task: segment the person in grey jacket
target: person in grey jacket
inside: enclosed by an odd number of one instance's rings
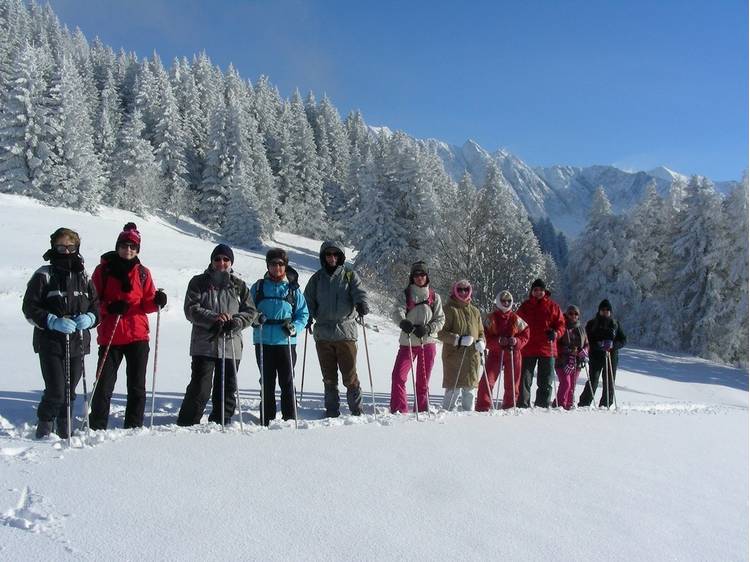
[[[237,389],[236,373],[242,354],[242,344],[241,331],[256,321],[258,314],[249,289],[245,282],[232,272],[234,257],[232,249],[228,245],[220,244],[211,253],[211,263],[204,273],[195,276],[189,281],[184,304],[184,311],[187,318],[192,324],[190,351],[191,359],[191,379],[178,415],[177,425],[187,426],[199,423],[210,393],[213,407],[208,422],[222,423],[221,408],[224,407],[224,423],[229,424],[236,407],[235,393]],[[225,389],[223,398],[221,394],[222,358],[225,377]],[[226,347],[226,357],[221,356]]]
[[[362,392],[356,369],[357,345],[357,316],[362,317],[369,313],[367,297],[359,276],[345,264],[345,256],[342,244],[326,241],[321,245],[320,256],[321,268],[310,278],[304,292],[310,315],[308,329],[312,328],[324,383],[324,400],[327,417],[338,417],[340,413],[340,402],[338,386],[338,370],[341,371],[343,384],[347,389],[347,400],[351,415],[362,415]]]

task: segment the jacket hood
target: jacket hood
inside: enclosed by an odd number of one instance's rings
[[[335,249],[339,255],[337,259],[337,266],[343,266],[345,262],[346,258],[343,248],[345,248],[343,244],[337,241],[328,240],[323,242],[320,249],[319,256],[321,267],[326,267],[325,254],[326,250]]]

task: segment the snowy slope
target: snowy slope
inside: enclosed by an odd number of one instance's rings
[[[3,359],[0,382],[0,560],[198,560],[228,558],[247,560],[506,559],[551,560],[748,560],[748,373],[688,357],[635,349],[623,352],[617,387],[619,411],[579,410],[574,411],[536,410],[490,414],[435,413],[429,419],[386,415],[392,363],[397,345],[397,330],[382,316],[369,319],[380,330],[368,332],[378,415],[372,415],[364,353],[358,363],[370,413],[362,418],[322,419],[322,385],[313,346],[309,348],[299,430],[281,420],[265,430],[246,422],[244,433],[236,424],[223,434],[213,424],[187,429],[173,425],[189,375],[189,326],[181,311],[188,277],[204,269],[215,240],[198,225],[175,225],[106,208],[96,217],[46,207],[25,198],[0,195],[0,225],[5,233],[6,255],[0,266],[0,323]],[[162,318],[154,429],[122,430],[125,390],[123,371],[114,392],[112,429],[76,439],[77,447],[69,450],[60,441],[33,441],[35,410],[43,384],[31,346],[31,329],[19,312],[26,281],[39,265],[50,233],[61,224],[78,229],[90,270],[128,220],[134,220],[143,234],[142,259],[171,298]],[[288,249],[304,284],[318,264],[318,242],[281,234],[278,243]],[[247,357],[239,369],[243,411],[257,415],[258,370]],[[250,282],[264,272],[263,255],[235,248],[236,269]],[[437,361],[431,386],[433,405],[439,404],[442,367]],[[86,361],[90,384],[95,365],[91,357]]]

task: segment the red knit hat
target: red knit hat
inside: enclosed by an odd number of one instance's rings
[[[134,222],[130,222],[124,225],[123,230],[118,236],[116,246],[118,246],[123,242],[129,242],[137,245],[138,251],[140,251],[141,240],[141,236]]]

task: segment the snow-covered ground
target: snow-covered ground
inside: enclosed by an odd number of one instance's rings
[[[622,353],[617,387],[619,411],[579,410],[535,410],[489,414],[435,414],[428,419],[386,414],[392,364],[397,346],[397,329],[384,317],[367,318],[379,331],[368,331],[377,413],[372,416],[364,352],[358,361],[370,415],[322,420],[322,384],[313,345],[309,346],[299,429],[280,421],[265,430],[246,422],[243,433],[236,424],[223,433],[214,424],[188,429],[173,426],[189,376],[189,327],[181,308],[188,278],[204,269],[215,242],[199,225],[175,225],[106,208],[96,217],[61,209],[51,209],[24,198],[0,195],[0,225],[6,245],[0,268],[0,330],[2,334],[0,388],[0,560],[373,560],[377,559],[676,560],[748,560],[748,373],[695,358],[629,348]],[[19,312],[26,281],[40,264],[52,230],[65,225],[78,230],[90,272],[128,220],[135,220],[143,236],[141,258],[171,299],[162,316],[154,428],[123,431],[125,379],[123,366],[113,402],[112,430],[79,437],[70,451],[60,440],[36,441],[32,438],[42,381],[31,345],[31,328]],[[281,234],[277,242],[288,250],[304,284],[318,265],[318,242]],[[258,368],[247,356],[239,371],[243,411],[258,415]],[[263,254],[235,249],[235,269],[250,283],[264,273]],[[438,360],[431,385],[434,406],[439,403],[442,368]],[[87,358],[89,387],[96,367],[93,356]]]

